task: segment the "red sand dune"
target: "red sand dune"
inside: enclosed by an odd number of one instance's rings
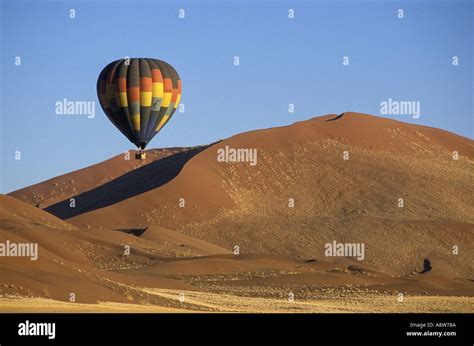
[[[99,270],[107,269],[105,277],[124,282],[132,278],[152,287],[194,287],[192,281],[180,279],[180,275],[232,275],[240,278],[230,282],[265,286],[280,285],[369,285],[373,287],[472,295],[474,264],[474,174],[473,170],[474,144],[472,140],[441,130],[358,113],[345,113],[343,117],[333,121],[334,115],[319,117],[288,126],[242,133],[206,147],[148,151],[148,160],[137,167],[136,161],[124,161],[122,156],[10,193],[15,197],[42,208],[63,219],[66,223],[26,204],[13,206],[14,213],[4,218],[2,232],[18,232],[8,223],[21,222],[22,232],[31,232],[32,239],[42,232],[48,232],[47,245],[52,257],[58,255]],[[365,243],[365,261],[324,256],[324,245],[334,240],[341,242]],[[257,164],[217,162],[217,149],[227,147],[257,149]],[[29,220],[16,218],[23,213],[34,215],[36,219],[52,217],[48,222],[55,227],[43,226],[26,231]],[[86,246],[64,254],[54,245],[67,238],[66,243],[88,242]],[[125,262],[119,255],[124,242],[134,244],[133,261]],[[5,269],[10,277],[27,277],[28,271]],[[261,271],[270,276],[264,278],[242,277],[245,273]],[[236,244],[242,256],[229,255]],[[71,178],[73,186],[56,190]],[[68,206],[71,196],[77,202],[74,210]],[[427,259],[431,269],[420,275]],[[295,271],[293,276],[271,273]],[[459,152],[459,160],[453,160],[453,151]],[[349,152],[349,160],[343,160],[344,150]],[[398,206],[399,198],[403,198],[403,209]],[[453,254],[453,246],[459,247],[459,253]],[[294,207],[289,207],[289,199],[294,199]],[[185,202],[184,208],[179,205],[181,197]]]
[[[142,228],[152,225],[162,226],[231,249],[238,244],[244,253],[261,253],[288,256],[295,258],[324,258],[322,249],[325,243],[335,239],[348,242],[365,242],[368,248],[367,261],[385,271],[398,275],[410,272],[427,256],[437,257],[445,265],[455,266],[456,275],[466,275],[474,270],[472,256],[463,250],[455,259],[451,254],[452,246],[469,243],[472,236],[473,208],[472,164],[474,146],[471,140],[445,131],[357,113],[347,113],[340,119],[328,122],[334,115],[315,118],[289,126],[249,132],[237,135],[206,148],[185,162],[176,176],[163,185],[130,197],[126,192],[108,204],[110,195],[127,190],[105,185],[76,197],[78,206],[73,212],[66,201],[50,207],[60,215],[62,210],[79,214],[67,219],[76,226],[100,226],[106,228]],[[227,146],[237,148],[257,148],[258,164],[253,167],[245,163],[223,163],[216,161],[217,149]],[[119,178],[121,186],[134,186],[152,174],[159,177],[167,171],[153,170],[153,162]],[[88,169],[92,176],[102,174],[95,166]],[[295,198],[295,208],[288,208],[288,198]],[[398,198],[404,198],[405,208],[397,208]],[[452,151],[457,151],[461,157],[456,161],[452,159]],[[349,150],[350,160],[343,161],[344,150]],[[178,205],[181,197],[186,203],[183,209]],[[98,203],[102,208],[93,210]]]
[[[130,171],[152,162],[180,152],[189,150],[192,148],[166,148],[162,149],[151,149],[147,151],[146,159],[142,161],[135,160],[135,150],[130,150],[127,157],[125,152],[110,159],[92,166],[53,178],[45,181],[10,193],[9,195],[26,202],[43,208],[76,195],[82,192],[93,189]],[[95,174],[91,175],[91,169]]]

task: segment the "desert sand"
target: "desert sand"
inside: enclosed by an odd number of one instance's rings
[[[0,242],[33,242],[39,245],[38,261],[20,257],[0,257],[0,311],[169,312],[474,312],[474,141],[442,130],[356,113],[346,113],[335,121],[335,114],[315,118],[288,126],[243,133],[210,145],[191,148],[150,149],[146,161],[136,161],[131,151],[129,160],[122,154],[101,163],[0,196]],[[365,259],[325,256],[325,243],[336,242],[364,243]],[[218,162],[217,149],[226,148],[256,148],[259,162],[254,166],[246,162]],[[74,198],[75,208],[70,207],[70,198]],[[73,292],[76,302],[69,302]]]

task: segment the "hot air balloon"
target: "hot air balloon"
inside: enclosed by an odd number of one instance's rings
[[[137,159],[144,159],[146,155],[143,151],[152,138],[167,124],[178,106],[181,96],[181,80],[175,69],[167,63],[161,60],[146,58],[128,58],[114,61],[106,66],[100,73],[97,84],[97,92],[100,104],[104,112],[112,123],[133,143],[138,147]]]

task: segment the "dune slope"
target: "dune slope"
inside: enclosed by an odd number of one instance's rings
[[[462,245],[467,250],[472,250],[474,211],[473,163],[474,155],[473,141],[445,131],[357,113],[346,113],[340,119],[329,121],[334,115],[319,117],[285,127],[254,131],[237,135],[206,148],[186,162],[177,176],[165,184],[110,205],[99,203],[100,208],[68,218],[69,223],[79,226],[89,225],[110,228],[142,228],[151,225],[162,226],[228,248],[239,246],[242,252],[280,255],[303,259],[324,259],[324,245],[330,241],[364,243],[367,250],[365,261],[388,273],[399,275],[410,273],[430,258],[453,275],[466,276],[474,271],[472,251],[462,251],[456,256],[452,255],[453,247]],[[257,164],[253,166],[246,162],[230,163],[217,161],[217,149],[231,147],[257,149]],[[97,199],[82,201],[78,195],[78,202],[97,204]],[[453,151],[459,155],[457,160],[453,159]]]

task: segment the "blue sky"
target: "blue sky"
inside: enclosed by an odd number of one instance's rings
[[[0,105],[1,127],[1,192],[5,193],[103,160],[134,147],[108,120],[100,108],[95,89],[98,74],[107,63],[125,56],[158,58],[167,61],[176,68],[183,82],[184,113],[177,113],[147,147],[188,146],[208,143],[248,130],[285,125],[319,115],[354,111],[380,115],[380,102],[390,99],[420,101],[422,117],[415,119],[408,115],[388,116],[399,120],[441,128],[473,138],[473,38],[474,6],[472,1],[154,1],[38,1],[2,0],[1,5],[1,94]],[[96,115],[93,120],[83,116],[59,116],[55,114],[55,102],[65,99],[76,101],[96,101]],[[289,8],[295,9],[295,19],[288,19]],[[287,113],[290,102],[296,106],[294,114]],[[397,18],[397,9],[404,9],[404,19]],[[234,66],[233,56],[240,56],[240,66]],[[458,56],[459,66],[452,66],[452,56]],[[178,18],[179,9],[185,9],[185,19]],[[349,66],[343,66],[343,56],[349,56]],[[16,56],[21,56],[21,66],[14,65]],[[76,13],[76,19],[69,18],[71,7]],[[21,160],[14,160],[17,149],[21,152]]]

